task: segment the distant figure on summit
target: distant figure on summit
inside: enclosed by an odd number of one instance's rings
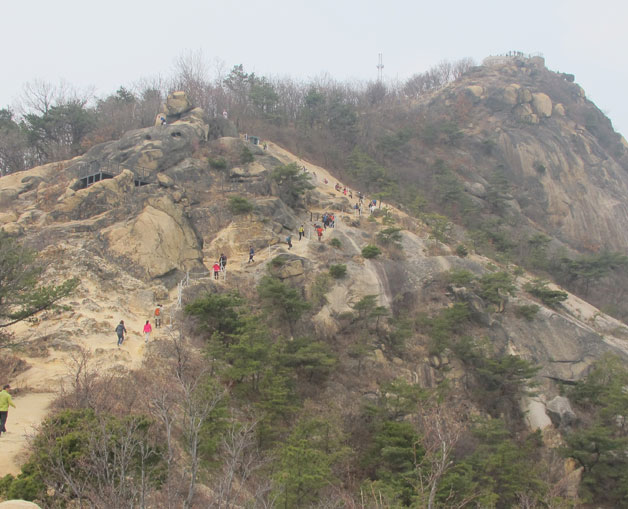
[[[248,262],[254,262],[254,256],[255,252],[253,246],[250,246],[249,253],[249,258]]]

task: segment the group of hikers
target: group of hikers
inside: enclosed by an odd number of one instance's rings
[[[321,222],[315,222],[313,226],[320,243],[324,232],[327,228],[335,228],[335,215],[330,212],[324,212],[321,218]],[[220,273],[226,271],[227,259],[225,254],[221,253],[218,261],[213,264],[212,269],[215,280],[218,280]],[[127,331],[122,319],[115,329],[118,339],[118,348],[123,344]],[[357,196],[358,200],[352,208],[360,216],[364,198],[362,192],[357,192]],[[154,311],[155,328],[159,328],[161,324],[162,307],[160,303]],[[336,183],[335,190],[342,193],[352,199],[353,197],[353,191],[345,186],[341,186],[340,183]],[[147,344],[152,331],[152,327],[148,319],[143,328],[144,337]],[[254,262],[255,248],[250,244],[248,263]],[[305,228],[303,223],[298,229],[299,241],[305,238]],[[368,205],[371,215],[377,206],[377,200],[371,199]],[[292,249],[292,235],[290,232],[285,239],[288,249]],[[303,172],[307,173],[308,169],[303,165],[301,168]],[[323,183],[327,184],[329,181],[325,178]]]
[[[127,332],[125,325],[124,320],[121,320],[115,329],[117,337],[117,343],[118,349],[122,345],[125,339]],[[160,304],[158,304],[154,311],[154,318],[155,328],[160,328],[162,323],[162,318],[163,306]],[[142,330],[145,339],[145,343],[148,343],[151,334],[153,329],[151,323],[150,325],[150,320],[146,320]]]
[[[226,255],[223,253],[221,253],[218,261],[214,263],[212,268],[215,280],[219,280],[219,274],[224,271],[226,271],[227,259]]]
[[[348,196],[351,200],[353,197],[353,193],[351,189],[350,189],[345,186],[341,186],[340,183],[336,183],[335,188],[336,191],[341,192],[346,196]]]

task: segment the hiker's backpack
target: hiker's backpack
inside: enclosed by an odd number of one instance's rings
[[[158,306],[155,310],[155,316],[159,316],[160,314],[160,309]]]

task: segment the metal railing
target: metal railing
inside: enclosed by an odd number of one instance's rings
[[[137,186],[149,183],[153,174],[153,170],[139,165],[131,165],[124,163],[117,163],[109,161],[103,163],[96,161],[92,161],[88,163],[81,163],[78,168],[77,173],[77,177],[81,180],[85,180],[86,187],[98,181],[116,176],[122,173],[123,170],[128,169],[134,174],[134,180]],[[90,177],[93,177],[90,183]]]

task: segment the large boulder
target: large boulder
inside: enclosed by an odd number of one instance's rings
[[[0,225],[1,225],[17,221],[17,215],[12,211],[8,212],[1,212],[0,215]]]
[[[519,93],[520,85],[516,84],[511,84],[504,88],[503,94],[503,98],[504,102],[513,106],[517,105],[519,101]]]
[[[273,260],[269,266],[269,269],[272,275],[282,280],[298,277],[303,275],[305,271],[305,259],[292,254],[282,254],[273,259]]]
[[[111,179],[106,179],[98,182],[85,189],[74,192],[67,193],[61,197],[51,216],[57,219],[83,220],[117,208],[126,200],[134,188],[134,174],[128,170],[124,170],[121,174]]]
[[[530,103],[532,100],[532,94],[529,89],[522,87],[518,89],[518,103],[522,104],[525,103]]]
[[[486,309],[484,302],[479,296],[465,287],[457,287],[453,286],[451,289],[452,293],[457,301],[466,303],[472,318],[479,323],[488,326],[490,325],[490,316]]]
[[[179,120],[174,121],[172,125],[180,125],[185,124],[193,127],[196,131],[197,136],[201,139],[204,140],[208,139],[209,131],[209,126],[205,120],[205,111],[197,107],[184,114],[182,114]]]
[[[562,396],[556,396],[547,404],[546,409],[548,415],[556,427],[563,428],[572,425],[578,419],[572,408],[568,399]]]
[[[150,174],[165,170],[174,166],[193,154],[201,141],[205,139],[205,127],[202,123],[202,119],[196,115],[188,121],[183,119],[173,124],[133,130],[127,132],[118,140],[97,145],[91,148],[81,159],[74,162],[72,169],[78,175],[84,167],[98,168],[103,167],[126,168]]]
[[[184,91],[177,91],[168,95],[166,102],[166,112],[168,116],[175,116],[180,115],[191,110],[193,107],[187,95]]]
[[[145,272],[150,278],[157,278],[166,275],[175,270],[187,270],[200,265],[202,255],[197,237],[180,207],[176,205],[172,199],[166,196],[149,200],[148,203],[137,217],[129,224],[118,223],[107,229],[103,234],[108,241],[109,251],[116,256],[129,259],[138,270]]]
[[[533,94],[532,104],[536,113],[540,117],[550,117],[552,113],[552,102],[550,98],[546,94],[542,93]]]
[[[40,506],[32,502],[21,500],[9,500],[4,502],[0,503],[0,509],[40,509]]]
[[[486,189],[484,185],[478,182],[464,182],[464,189],[470,194],[474,196],[482,199],[486,197],[487,193]]]
[[[238,131],[236,126],[232,121],[221,116],[217,116],[209,120],[209,130],[208,139],[215,139],[223,137],[229,137],[238,138]]]
[[[539,124],[539,118],[537,114],[535,114],[533,109],[529,103],[524,103],[519,105],[515,108],[514,113],[518,120],[525,123],[532,124]]]

